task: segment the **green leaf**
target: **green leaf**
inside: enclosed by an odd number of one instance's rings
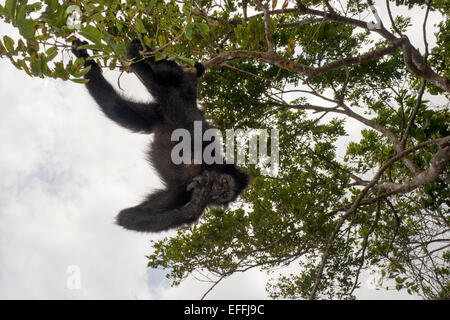
[[[26,4],[23,4],[16,8],[16,21],[20,22],[21,20],[25,18],[26,8]]]
[[[40,76],[43,77],[44,74],[47,74],[48,68],[47,64],[47,60],[45,56],[46,55],[41,54],[39,57],[40,59],[41,67],[40,65],[41,72]]]
[[[201,33],[206,34],[209,32],[209,26],[207,24],[203,23],[197,23],[196,26],[200,31]]]
[[[190,65],[190,66],[194,66],[195,64],[195,60],[182,56],[177,56],[177,59]]]
[[[54,59],[57,55],[58,54],[58,50],[57,47],[50,47],[46,52],[48,62],[49,61],[50,61]]]
[[[166,43],[166,39],[163,35],[159,35],[158,38],[158,43],[160,46],[164,46]]]
[[[107,4],[105,5],[107,5],[109,9],[114,10],[116,9],[120,1],[121,0],[107,0]]]
[[[73,78],[69,79],[69,80],[76,83],[84,84],[90,81],[88,80],[90,79],[83,79],[85,78],[81,79],[74,79]]]
[[[10,53],[14,53],[14,40],[8,36],[6,34],[3,38],[4,43],[6,48]]]
[[[126,48],[125,44],[121,43],[115,43],[115,45],[113,47],[114,53],[117,55],[122,55],[126,52]]]
[[[117,59],[115,58],[113,58],[110,62],[108,66],[110,70],[114,70],[116,68],[117,64]]]
[[[18,44],[16,48],[16,51],[23,52],[25,52],[27,48],[26,48],[25,44],[21,38],[18,42]]]
[[[23,19],[19,21],[18,20],[17,24],[20,34],[25,38],[31,38],[34,36],[35,32],[35,26],[37,23],[36,21],[29,19]]]
[[[21,65],[17,62],[11,57],[10,60],[13,65],[19,70],[23,69],[22,68]]]
[[[154,7],[156,3],[157,0],[150,0],[148,5],[147,8],[147,12],[151,12],[151,11]]]
[[[41,10],[42,6],[42,4],[41,2],[37,2],[35,3],[31,3],[33,4],[26,5],[26,11],[27,13],[34,12]]]
[[[90,65],[85,68],[84,68],[80,71],[75,73],[74,76],[78,77],[79,78],[83,77],[90,71],[91,67]]]
[[[18,62],[24,71],[30,76],[32,76],[32,74],[29,69],[27,65],[25,60],[19,60]]]
[[[237,39],[239,40],[244,38],[244,29],[242,25],[238,25],[238,26],[234,28],[234,33]]]
[[[92,26],[88,25],[84,27],[83,27],[80,32],[79,32],[82,36],[98,45],[100,45],[103,37],[102,33],[96,28]]]
[[[17,2],[17,0],[6,0],[5,3],[5,8],[10,17],[13,22],[15,22],[15,13]]]
[[[186,28],[185,32],[185,36],[188,40],[192,40],[193,24],[191,24],[191,23],[187,25]]]
[[[31,57],[31,63],[30,61],[31,71],[34,76],[39,76],[42,74],[42,70],[41,59],[35,54],[34,53]]]
[[[161,52],[157,52],[155,55],[155,61],[157,61],[161,60],[166,59],[167,55],[165,53]]]
[[[150,48],[155,48],[156,46],[156,45],[155,41],[150,39],[146,34],[143,39],[145,45]]]
[[[0,57],[8,52],[7,51],[6,49],[0,41]]]
[[[45,2],[47,5],[47,9],[49,12],[53,12],[57,9],[58,5],[58,0],[45,0]]]
[[[147,33],[147,31],[143,22],[139,17],[136,17],[135,21],[136,29],[138,32],[143,34]]]
[[[69,62],[70,69],[70,71],[68,71],[72,74],[76,74],[75,73],[80,71],[84,64],[84,59],[82,58],[77,58],[73,63],[71,62]],[[71,66],[70,63],[72,63]]]
[[[118,21],[115,22],[115,25],[119,32],[122,31],[123,27],[123,26],[122,22],[118,20]]]
[[[59,62],[58,62],[56,63],[55,64],[55,70],[52,75],[56,78],[60,78],[64,80],[70,79],[69,78],[68,72],[65,69],[63,63]]]

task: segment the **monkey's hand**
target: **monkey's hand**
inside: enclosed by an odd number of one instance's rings
[[[194,189],[194,188],[203,187],[207,185],[208,184],[212,185],[212,183],[214,179],[214,173],[206,170],[199,175],[193,178],[191,183],[187,185],[186,191],[190,191]]]
[[[208,205],[211,188],[205,187],[198,187],[194,189],[192,193],[192,197],[190,201],[186,206],[187,206],[187,212],[189,212],[190,219],[191,221],[195,221],[200,217],[207,205]]]
[[[72,42],[72,48],[71,50],[74,55],[78,58],[85,58],[85,59],[89,57],[89,54],[88,54],[86,49],[79,49],[79,47],[83,45],[88,44],[88,42],[79,40],[80,39],[77,39]]]
[[[193,189],[202,187],[205,183],[206,182],[204,177],[202,176],[204,175],[201,175],[194,177],[191,183],[187,185],[186,190],[189,191],[193,190]]]
[[[79,40],[80,39],[77,39],[72,42],[72,48],[71,50],[74,55],[78,58],[82,58],[85,60],[84,65],[86,67],[90,66],[91,68],[88,73],[84,75],[85,80],[86,79],[90,79],[94,77],[94,76],[102,73],[102,70],[94,60],[88,60],[89,56],[86,49],[79,49],[80,46],[88,44],[88,42]]]
[[[205,170],[202,174],[194,178],[192,182],[188,185],[187,189],[188,191],[192,190],[191,200],[189,203],[189,205],[197,209],[195,212],[199,212],[200,215],[204,208],[208,204],[211,191],[214,180],[213,176],[214,174]]]

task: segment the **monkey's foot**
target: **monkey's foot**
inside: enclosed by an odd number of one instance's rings
[[[195,62],[195,67],[197,71],[197,77],[200,78],[205,72],[205,68],[202,63],[198,62]]]
[[[127,59],[133,60],[134,59],[138,59],[142,57],[141,53],[140,53],[143,49],[143,48],[139,39],[133,39],[128,45],[126,51],[126,55]]]

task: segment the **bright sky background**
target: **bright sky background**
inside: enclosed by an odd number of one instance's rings
[[[150,239],[159,239],[170,234],[140,234],[124,230],[114,224],[114,218],[121,209],[138,204],[144,195],[161,185],[158,178],[143,158],[151,136],[130,133],[104,117],[83,85],[58,80],[33,78],[16,69],[5,59],[0,59],[0,295],[0,299],[198,299],[209,288],[208,284],[189,279],[177,288],[171,288],[163,270],[148,269],[146,256],[151,252]],[[267,274],[255,270],[233,276],[219,284],[207,297],[213,299],[264,299]],[[124,74],[120,80],[125,95],[145,101],[151,99],[135,76]],[[364,276],[357,298],[370,299],[414,298],[404,294],[370,289]],[[71,275],[66,272],[70,266],[77,266],[81,273],[81,289],[69,289],[67,283]],[[16,39],[18,33],[9,26],[0,21],[0,37],[6,34]],[[109,71],[104,76],[117,88],[118,73]],[[293,264],[287,272],[296,270],[299,266]]]

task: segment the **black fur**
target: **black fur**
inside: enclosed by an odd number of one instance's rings
[[[118,224],[127,229],[146,232],[156,232],[195,222],[208,204],[225,205],[234,200],[248,185],[248,176],[233,164],[185,164],[175,165],[171,160],[171,151],[176,142],[169,140],[174,129],[185,128],[193,135],[194,121],[201,121],[203,132],[212,126],[206,122],[203,112],[197,107],[197,80],[206,71],[201,63],[195,63],[196,72],[185,71],[173,61],[162,60],[156,62],[152,59],[142,59],[140,53],[142,48],[138,40],[132,40],[127,49],[127,57],[136,62],[131,65],[132,71],[137,75],[155,99],[155,103],[136,103],[122,98],[104,78],[100,68],[93,60],[86,60],[84,65],[92,67],[85,77],[90,80],[86,85],[91,95],[96,101],[106,116],[120,125],[134,132],[155,134],[149,155],[149,160],[158,172],[166,188],[149,195],[141,204],[121,211],[116,220]],[[77,57],[89,58],[87,50],[77,48],[86,42],[75,40],[72,51]]]

